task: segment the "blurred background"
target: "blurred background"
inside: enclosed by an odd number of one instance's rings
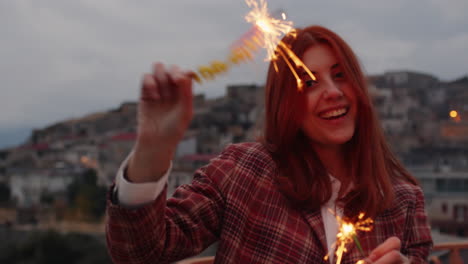
[[[249,9],[242,0],[175,0],[82,0],[76,1],[44,0],[0,1],[0,78],[1,82],[0,113],[0,263],[65,263],[111,263],[105,247],[104,227],[105,193],[114,178],[119,165],[130,151],[135,140],[136,106],[141,76],[150,70],[154,60],[194,70],[215,60],[226,60],[231,45],[252,27],[243,20]],[[355,50],[367,74],[372,96],[386,134],[394,150],[407,167],[419,180],[425,193],[427,210],[437,247],[432,254],[433,260],[447,263],[468,262],[468,33],[468,0],[434,0],[286,1],[272,0],[267,2],[271,11],[282,11],[299,27],[315,24],[326,26],[341,35]],[[195,85],[195,116],[189,130],[178,147],[169,184],[169,195],[179,185],[190,182],[194,170],[205,164],[229,143],[255,140],[262,124],[263,88],[267,66],[264,53],[259,53],[251,62],[239,65],[214,80]],[[203,254],[215,254],[216,245]]]

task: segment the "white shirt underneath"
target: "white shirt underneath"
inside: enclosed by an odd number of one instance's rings
[[[172,169],[172,161],[168,170],[162,178],[155,182],[141,183],[132,183],[125,179],[124,172],[128,165],[128,162],[132,154],[131,152],[121,165],[117,173],[115,190],[117,193],[118,201],[122,206],[130,208],[136,208],[149,203],[155,200],[163,190],[168,180],[169,175]],[[335,216],[330,211],[330,210],[342,218],[343,213],[342,208],[335,207],[335,202],[341,185],[340,181],[330,175],[332,183],[332,196],[328,202],[321,207],[321,215],[323,220],[327,244],[328,248],[328,252],[334,252],[334,248],[331,247],[335,243],[338,230],[338,224]],[[333,263],[334,254],[329,254],[329,262]]]
[[[323,220],[326,238],[329,255],[329,262],[333,264],[334,256],[333,252],[335,248],[332,248],[332,246],[336,241],[336,236],[338,232],[339,227],[335,216],[343,217],[343,209],[337,206],[335,202],[339,192],[341,186],[341,182],[337,179],[330,175],[331,180],[332,184],[332,196],[328,202],[321,207],[321,215]]]

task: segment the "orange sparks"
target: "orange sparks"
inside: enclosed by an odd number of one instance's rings
[[[191,73],[191,77],[196,81],[201,83],[202,79],[211,80],[216,76],[225,72],[232,66],[244,62],[253,58],[253,53],[258,51],[259,48],[265,48],[267,52],[267,60],[272,62],[277,73],[279,71],[276,61],[280,58],[284,60],[287,66],[296,79],[297,83],[297,87],[299,91],[303,91],[303,82],[298,73],[298,69],[302,69],[314,82],[317,79],[302,61],[291,49],[291,48],[280,40],[286,34],[292,37],[296,37],[296,33],[293,27],[293,23],[286,20],[286,15],[282,13],[282,20],[272,17],[268,12],[267,5],[265,0],[245,0],[247,5],[252,9],[246,16],[245,19],[254,25],[251,30],[238,40],[232,48],[227,60],[223,61],[214,61],[207,65],[199,66],[196,72]]]
[[[302,91],[303,83],[297,72],[296,68],[302,68],[309,76],[312,80],[316,80],[315,76],[310,71],[305,65],[286,44],[281,41],[281,37],[285,34],[288,34],[294,37],[293,22],[285,20],[286,16],[284,13],[282,14],[283,20],[277,19],[269,15],[265,0],[259,0],[259,3],[255,0],[246,0],[247,5],[253,9],[246,15],[245,19],[249,22],[257,26],[262,33],[263,46],[267,52],[267,60],[273,61],[276,71],[278,69],[275,61],[280,57],[284,60],[296,79],[298,87],[298,90]]]
[[[336,264],[340,264],[342,260],[343,255],[347,250],[346,245],[353,242],[357,244],[358,248],[361,252],[363,254],[361,245],[357,239],[357,231],[371,231],[372,229],[373,220],[371,218],[367,218],[363,220],[364,216],[364,213],[360,213],[358,217],[358,221],[354,224],[344,221],[341,217],[336,215],[332,210],[331,212],[336,218],[339,224],[339,229],[338,233],[336,237],[337,238],[336,242],[332,246],[332,248],[336,248],[335,254],[336,258]],[[328,254],[323,258],[328,261],[329,255]]]
[[[255,25],[260,29],[263,34],[264,48],[266,49],[268,56],[268,60],[272,60],[276,59],[275,51],[277,44],[281,41],[281,37],[285,34],[289,33],[293,28],[293,23],[290,21],[282,20],[271,17],[268,12],[266,0],[261,0],[258,2],[255,0],[245,0],[246,4],[252,9],[245,17],[246,21]]]

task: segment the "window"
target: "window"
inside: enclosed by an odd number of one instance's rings
[[[455,204],[453,208],[453,216],[455,221],[459,222],[463,222],[466,220],[468,220],[468,207],[467,205]]]
[[[447,190],[445,191],[454,192],[462,192],[463,190],[463,185],[462,179],[448,179],[447,182]]]
[[[446,214],[447,212],[447,210],[448,208],[446,203],[442,203],[441,208],[443,213]]]
[[[447,190],[446,185],[446,180],[444,179],[436,179],[436,190],[439,192],[445,192]]]

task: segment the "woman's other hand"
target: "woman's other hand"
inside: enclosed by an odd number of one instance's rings
[[[365,263],[380,264],[386,264],[390,263],[395,264],[405,264],[410,263],[409,259],[403,255],[402,255],[400,251],[401,247],[401,242],[399,238],[395,237],[391,237],[387,239],[387,240],[372,251],[368,258],[365,259]]]
[[[192,119],[193,114],[192,97],[192,79],[189,72],[183,72],[178,66],[172,66],[168,68],[164,65],[160,63],[155,63],[152,74],[145,74],[143,78],[140,95],[137,120],[138,118],[137,137],[133,155],[130,160],[127,175],[128,180],[138,183],[156,181],[165,174],[174,155],[178,144],[182,138]]]

